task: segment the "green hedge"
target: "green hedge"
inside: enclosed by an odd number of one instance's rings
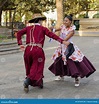
[[[94,15],[93,18],[99,18],[99,13],[98,13]]]
[[[4,39],[8,37],[4,35],[2,35],[0,34],[0,39]]]

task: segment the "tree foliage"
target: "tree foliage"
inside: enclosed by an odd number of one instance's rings
[[[63,0],[64,14],[74,14],[74,15],[78,14],[83,11],[86,11],[87,14],[89,10],[96,10],[97,6],[97,0]]]
[[[3,6],[2,5],[2,10],[7,10],[16,9],[16,13],[15,16],[16,14],[15,18],[17,21],[21,21],[22,16],[25,15],[26,19],[28,19],[32,17],[30,16],[34,14],[32,13],[41,13],[47,11],[51,9],[54,10],[55,8],[55,0],[0,0],[0,7],[2,4]],[[4,5],[3,5],[3,1],[6,1]]]
[[[11,10],[15,9],[16,10],[15,13],[16,11],[15,16],[15,20],[17,21],[21,21],[22,16],[25,15],[25,19],[27,20],[30,19],[34,12],[35,13],[40,13],[50,10],[50,9],[53,10],[56,8],[56,0],[0,0],[0,22],[1,20],[2,11]],[[63,0],[63,8],[64,14],[74,14],[74,15],[78,14],[82,11],[86,11],[87,14],[89,10],[96,10],[99,5],[99,0]]]

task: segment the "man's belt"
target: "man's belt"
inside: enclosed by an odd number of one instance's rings
[[[41,48],[42,48],[42,44],[31,43],[26,45],[27,46],[31,46],[34,47],[32,46],[37,46]]]

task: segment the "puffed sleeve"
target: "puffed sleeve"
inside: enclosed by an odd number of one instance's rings
[[[23,29],[19,31],[18,31],[17,35],[17,39],[18,45],[22,45],[22,37],[25,33],[26,35],[27,29],[28,28],[25,28]]]
[[[45,27],[44,26],[44,31],[45,35],[53,39],[55,39],[55,40],[60,42],[61,44],[63,41],[63,39],[62,39],[58,36],[52,32],[50,31]]]
[[[71,25],[70,31],[72,31],[76,29],[76,26],[74,24],[72,27]]]

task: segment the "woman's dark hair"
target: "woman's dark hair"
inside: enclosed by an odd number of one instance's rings
[[[74,16],[71,14],[69,15],[67,15],[66,18],[67,18],[71,21],[73,21],[72,17]]]

